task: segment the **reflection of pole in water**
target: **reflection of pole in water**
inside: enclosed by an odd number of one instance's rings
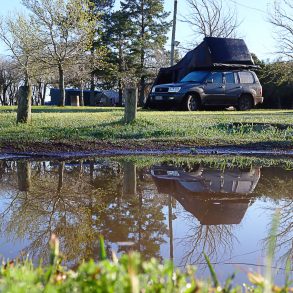
[[[80,180],[83,174],[83,160],[80,160],[79,163],[79,178]]]
[[[17,164],[17,171],[18,183],[18,187],[19,191],[29,192],[31,185],[31,169],[30,162],[28,161],[18,161]]]
[[[58,182],[58,186],[57,191],[60,192],[62,188],[63,184],[64,176],[64,171],[65,163],[63,162],[59,162],[58,173],[59,177]]]
[[[94,161],[91,160],[90,163],[90,181],[92,185],[94,181]]]
[[[123,182],[123,194],[126,195],[136,195],[137,191],[136,171],[136,167],[135,163],[131,162],[123,162],[124,179]]]
[[[173,229],[172,222],[173,218],[172,209],[172,197],[173,196],[169,195],[168,210],[169,226],[169,235],[170,243],[169,241],[170,247],[170,260],[174,261],[173,260],[174,257],[173,252]]]

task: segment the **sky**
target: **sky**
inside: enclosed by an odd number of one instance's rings
[[[276,51],[276,43],[273,34],[273,27],[267,22],[268,12],[271,8],[273,0],[223,0],[226,9],[237,9],[238,18],[241,22],[239,29],[239,34],[245,41],[250,51],[256,54],[261,60],[275,59],[274,51]],[[189,13],[187,3],[186,5],[186,0],[178,0],[178,17],[176,33],[176,40],[180,42],[179,46],[186,47],[186,44],[191,43],[193,39],[191,28],[187,24],[180,21],[186,15]],[[22,10],[21,0],[0,0],[0,16],[6,16],[9,12],[13,13],[17,10]],[[174,0],[165,0],[165,10],[171,12],[170,21],[172,18]],[[0,43],[0,54],[5,54],[5,49]],[[170,48],[170,39],[166,45],[169,50]],[[171,37],[171,30],[168,36]]]

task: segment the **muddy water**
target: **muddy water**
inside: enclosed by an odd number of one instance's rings
[[[279,283],[283,283],[286,259],[292,259],[293,247],[293,163],[264,160],[213,160],[209,158],[193,159],[188,158],[172,160],[168,158],[150,159],[91,159],[75,161],[16,161],[4,160],[0,161],[0,205],[1,221],[0,254],[7,259],[28,254],[36,260],[48,260],[48,240],[52,232],[59,236],[65,261],[70,266],[74,266],[82,260],[92,258],[97,259],[98,253],[97,239],[100,234],[104,235],[108,252],[114,249],[118,255],[133,249],[139,251],[147,258],[173,259],[176,265],[183,268],[190,263],[198,266],[198,277],[209,276],[202,252],[205,251],[214,265],[220,279],[224,280],[230,273],[237,270],[237,282],[244,282],[248,271],[263,272],[271,222],[277,208],[280,215],[280,222],[276,240],[276,254],[274,265],[275,280]]]

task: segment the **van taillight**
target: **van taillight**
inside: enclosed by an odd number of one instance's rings
[[[260,86],[260,95],[262,98],[262,86]]]

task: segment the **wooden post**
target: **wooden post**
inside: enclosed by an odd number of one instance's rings
[[[137,110],[137,106],[138,92],[136,88],[129,88],[125,90],[125,111],[124,120],[126,124],[133,122],[136,118]]]
[[[80,102],[79,97],[78,95],[74,95],[72,96],[71,97],[71,106],[75,106],[79,107],[80,106]]]
[[[18,98],[17,117],[17,123],[30,123],[31,121],[31,105],[32,93],[30,84],[24,86],[20,86],[18,93]]]

